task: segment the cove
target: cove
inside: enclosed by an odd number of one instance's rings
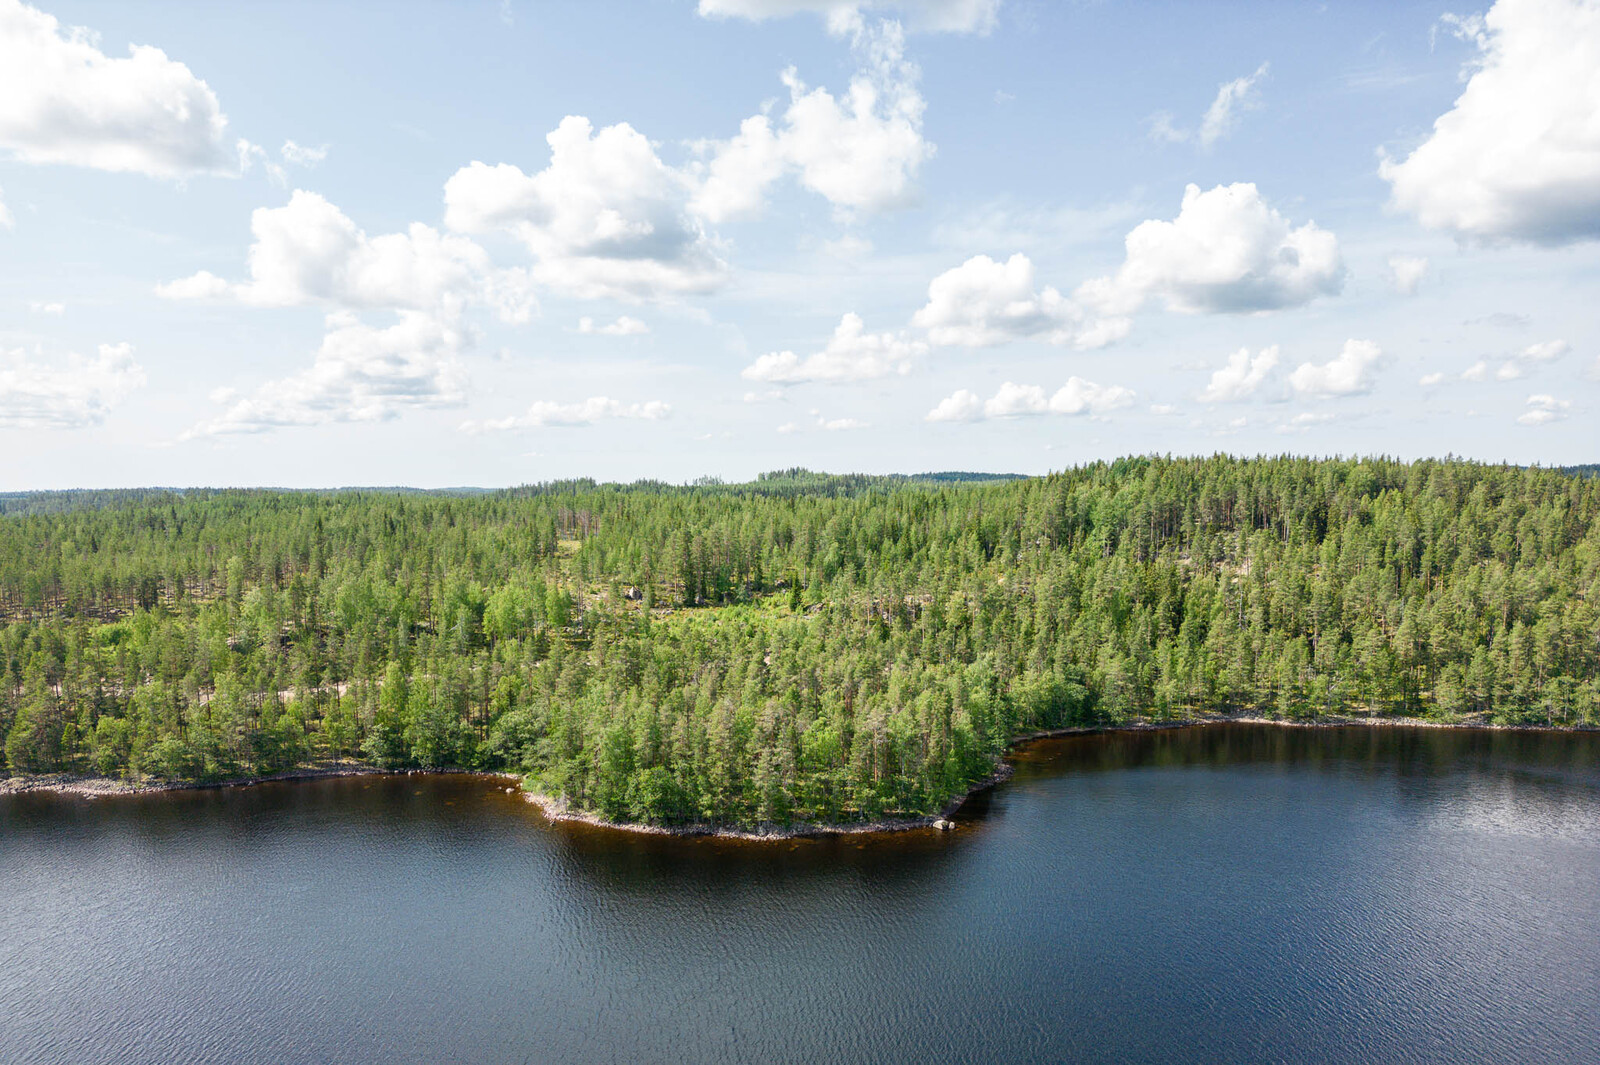
[[[1304,729],[1224,723],[1195,728],[1077,735],[1019,747],[1014,778],[964,806],[955,831],[766,842],[651,836],[549,821],[496,781],[445,775],[339,778],[96,799],[36,792],[0,798],[0,1048],[18,1062],[370,1062],[1256,1060],[1303,1062],[1600,1060],[1600,734],[1359,727]]]

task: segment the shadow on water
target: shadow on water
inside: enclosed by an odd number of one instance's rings
[[[1012,752],[1020,776],[1075,772],[1104,772],[1145,768],[1229,767],[1268,764],[1291,768],[1306,767],[1431,776],[1444,772],[1575,774],[1592,778],[1600,766],[1600,732],[1561,732],[1362,725],[1314,727],[1274,726],[1229,722],[1210,725],[1080,734],[1030,741]]]

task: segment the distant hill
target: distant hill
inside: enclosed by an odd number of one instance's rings
[[[175,502],[184,498],[184,490],[171,488],[152,487],[129,489],[86,489],[0,493],[0,514],[57,514],[86,509],[94,509],[123,505],[146,504],[170,500]]]
[[[969,483],[986,483],[1012,481],[1026,479],[1028,475],[1009,473],[994,473],[959,471],[943,471],[909,475],[909,479],[915,481],[923,481]]]
[[[286,489],[270,487],[240,488],[189,488],[157,487],[114,489],[83,489],[0,492],[0,515],[43,515],[139,504],[156,505],[198,497],[202,498],[229,493],[268,493],[301,492],[314,495],[325,495],[342,493],[463,497],[486,495],[502,490],[466,486],[435,489],[425,489],[400,486],[350,486],[326,489]]]

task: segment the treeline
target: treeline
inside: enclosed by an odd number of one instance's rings
[[[257,774],[329,758],[357,757],[385,766],[469,766],[526,772],[536,786],[617,819],[743,823],[855,819],[930,812],[989,771],[1011,737],[1034,728],[1241,710],[1292,718],[1356,712],[1562,724],[1600,724],[1600,620],[1593,598],[1600,553],[1600,480],[1462,461],[1128,458],[1027,480],[839,477],[791,469],[745,485],[553,484],[471,496],[388,492],[197,491],[108,495],[101,506],[27,508],[0,518],[0,722],[5,769],[202,780]]]

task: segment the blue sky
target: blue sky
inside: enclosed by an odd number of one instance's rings
[[[1424,4],[1049,4],[1004,0],[851,3],[811,0],[376,5],[0,3],[0,448],[0,489],[153,484],[508,484],[570,476],[740,479],[786,465],[877,472],[959,468],[1035,472],[1132,452],[1444,455],[1552,464],[1596,460],[1600,341],[1600,5],[1591,0],[1507,0],[1475,12]]]

